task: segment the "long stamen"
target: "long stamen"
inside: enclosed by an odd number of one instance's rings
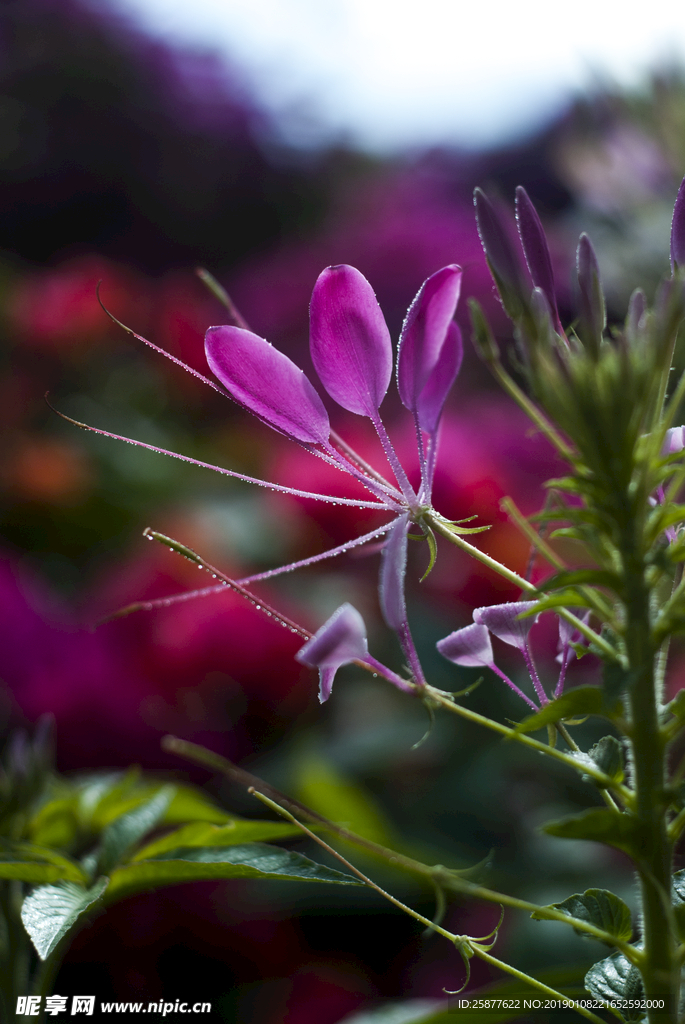
[[[372,531],[336,547],[325,551],[319,554],[276,568],[272,569],[238,580],[239,584],[243,585],[274,577],[317,562],[336,556],[361,545],[388,532],[394,526],[394,520]]]
[[[493,661],[488,667],[494,672],[520,697],[535,711],[539,710],[538,706],[501,670],[500,670]]]
[[[393,493],[400,497],[400,492],[394,487],[376,470],[365,460],[335,431],[331,430],[330,438],[340,448],[345,455],[369,476],[373,478],[380,484],[387,488],[390,493]]]
[[[418,507],[418,498],[407,477],[405,471],[400,462],[385,428],[378,413],[372,421],[383,446],[386,456],[408,505],[415,512]]]
[[[563,647],[562,659],[558,681],[553,695],[555,699],[562,695],[567,670],[570,660],[571,650],[568,644]]]
[[[526,642],[520,649],[522,652],[535,689],[541,704],[545,704],[549,702],[548,698],[541,683],[532,655],[529,645]]]
[[[393,525],[392,521],[377,529],[334,548],[302,560],[234,581],[237,585],[242,587],[248,584],[277,576],[308,565],[336,556],[361,545],[389,531]],[[156,599],[134,602],[98,621],[104,623],[138,611],[150,611],[161,608],[166,608],[192,599],[205,597],[225,592],[226,583]],[[153,536],[148,530],[147,536]]]
[[[383,501],[370,502],[354,499],[336,497],[309,492],[263,480],[220,467],[134,439],[95,427],[77,420],[55,409],[47,400],[46,394],[46,401],[52,411],[65,420],[85,430],[107,437],[118,440],[204,468],[209,469],[224,475],[276,491],[304,498],[340,505],[383,510],[395,510],[395,506]]]

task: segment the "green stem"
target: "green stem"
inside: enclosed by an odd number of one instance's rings
[[[633,795],[630,790],[597,768],[580,761],[571,754],[564,753],[556,748],[540,742],[527,735],[479,714],[456,703],[441,691],[427,685],[424,693],[445,708],[461,717],[486,727],[505,737],[553,758],[571,767],[580,774],[589,776],[602,787],[613,789],[625,804],[629,806],[633,803]]]
[[[465,876],[473,869],[463,871],[446,868],[442,865],[429,866],[372,841],[332,822],[305,805],[283,794],[268,783],[217,754],[193,743],[171,736],[165,736],[162,741],[163,749],[223,774],[245,787],[260,799],[270,800],[279,814],[288,813],[301,828],[301,823],[296,815],[322,827],[345,842],[353,844],[393,865],[419,876],[442,889],[468,895],[501,905],[538,913],[546,919],[564,922],[604,942],[615,945],[633,960],[638,956],[634,948],[622,943],[610,934],[587,922],[572,918],[553,908],[524,901],[471,883]]]
[[[640,880],[644,958],[641,969],[646,999],[672,998],[674,1007],[678,1005],[680,971],[677,955],[678,942],[675,920],[671,909],[672,843],[667,830],[667,809],[670,802],[666,789],[666,772],[665,741],[658,719],[655,667],[658,651],[654,646],[650,625],[650,596],[637,546],[628,534],[623,545],[624,578],[626,582],[626,617],[625,640],[632,680],[628,693],[631,719],[630,740],[632,747],[633,778],[638,857],[634,857]],[[648,1021],[657,1021],[655,1011],[648,1011]]]
[[[530,976],[493,956],[481,947],[474,944],[472,948],[476,956],[488,963],[498,968],[525,983],[534,987],[552,999],[562,1001],[562,1005],[570,1000],[562,994]],[[596,1024],[606,1024],[601,1018],[582,1005],[578,1004],[574,1006],[575,1011]]]
[[[333,856],[358,878],[404,912],[450,941],[463,951],[462,955],[466,957],[471,953],[556,1000],[566,1001],[566,997],[533,977],[492,956],[474,939],[468,936],[462,936],[451,933],[402,902],[380,887],[322,839],[305,826],[293,815],[277,803],[251,787],[250,792],[268,807],[297,826],[308,836]],[[601,1018],[579,1005],[576,1010],[591,1021],[603,1024]]]
[[[509,375],[498,359],[488,360],[492,371],[507,392],[547,437],[564,460],[570,463],[574,463],[574,454],[540,409],[534,404]]]

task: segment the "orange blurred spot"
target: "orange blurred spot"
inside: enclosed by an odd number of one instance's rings
[[[14,495],[25,500],[52,502],[59,502],[82,493],[87,488],[91,477],[85,456],[81,451],[62,441],[40,438],[22,439],[16,448],[9,454],[2,471],[3,483]]]

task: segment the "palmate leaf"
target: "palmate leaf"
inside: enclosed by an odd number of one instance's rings
[[[108,885],[108,878],[101,878],[90,889],[68,882],[57,885],[44,885],[36,889],[24,899],[21,911],[21,919],[33,943],[40,958],[44,960],[52,953],[60,941],[75,924],[85,911],[101,897]]]
[[[69,881],[84,884],[88,883],[88,877],[78,863],[50,848],[26,843],[9,843],[0,844],[0,878],[16,880],[36,885],[61,881]]]
[[[591,888],[580,894],[574,894],[562,902],[550,904],[549,907],[559,910],[573,918],[589,923],[605,931],[620,941],[629,941],[632,934],[632,926],[630,910],[623,900],[609,890]],[[534,919],[544,920],[544,914],[536,911],[530,916]],[[580,935],[592,937],[576,929]]]
[[[162,886],[200,880],[242,878],[324,882],[351,885],[363,885],[354,877],[318,864],[299,854],[261,843],[250,843],[226,847],[186,847],[168,851],[158,857],[135,861],[115,870],[112,874],[107,896],[108,903],[136,891],[155,889]]]

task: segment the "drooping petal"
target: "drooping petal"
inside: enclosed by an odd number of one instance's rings
[[[535,608],[538,602],[531,602],[515,602],[483,607],[474,610],[473,618],[476,623],[486,626],[494,635],[505,642],[522,650],[526,645],[528,635],[532,626],[537,620],[538,616],[530,616],[520,620],[518,616]]]
[[[321,399],[304,373],[286,356],[263,339],[249,331],[231,326],[210,327],[205,336],[205,351],[210,368],[235,400],[267,424],[292,439],[311,444],[324,444],[328,442],[330,431],[329,418]]]
[[[358,659],[363,659],[368,653],[366,628],[362,616],[351,604],[345,603],[339,607],[317,632],[295,655],[296,660],[310,667],[319,668],[320,678],[319,700],[323,703],[330,697],[332,685],[337,669]]]
[[[406,513],[398,518],[382,551],[379,593],[379,600],[383,616],[388,626],[398,632],[407,622],[407,617],[404,586],[407,558],[407,533],[410,515]]]
[[[516,215],[519,234],[527,264],[535,286],[541,288],[544,293],[554,318],[556,330],[561,331],[556,301],[555,286],[551,258],[544,230],[537,212],[526,191],[521,185],[516,188]]]
[[[673,271],[685,266],[685,177],[680,185],[675,204],[672,221],[670,245],[671,267]]]
[[[397,372],[398,391],[405,407],[417,415],[420,404],[429,408],[423,411],[427,414],[436,399],[422,398],[428,385],[432,384],[431,392],[447,394],[461,361],[461,338],[453,333],[447,340],[459,297],[462,274],[461,268],[450,264],[434,274],[425,281],[411,305],[401,331],[398,351]],[[453,374],[445,388],[445,381],[454,368]]]
[[[486,626],[478,623],[474,623],[454,632],[436,643],[437,650],[447,659],[458,665],[466,667],[488,667],[492,665],[494,660],[489,632]]]
[[[346,264],[327,268],[318,278],[313,291],[310,309],[310,347],[313,363],[327,392],[342,407],[354,413],[375,418],[388,387],[392,372],[392,348],[389,332],[371,285],[358,270]]]

